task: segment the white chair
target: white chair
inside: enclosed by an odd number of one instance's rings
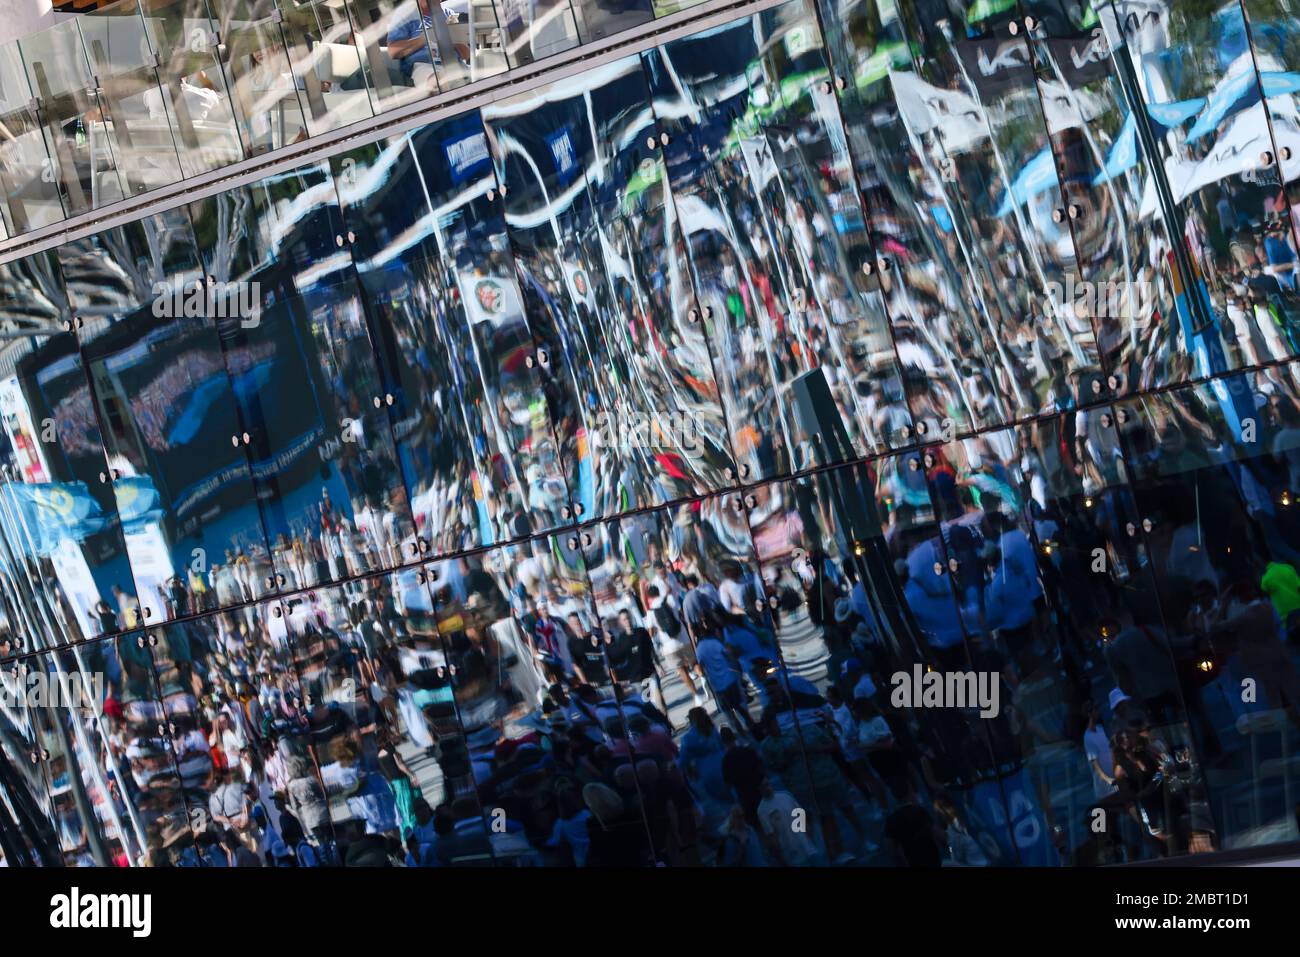
[[[355,74],[361,68],[360,55],[355,45],[348,43],[319,43],[313,49],[317,77],[322,81],[328,81],[332,84],[338,84]]]

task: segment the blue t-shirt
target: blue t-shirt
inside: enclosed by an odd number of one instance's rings
[[[432,27],[431,14],[426,14],[421,18],[413,18],[402,23],[390,30],[387,39],[389,45],[396,42],[425,37],[425,30]],[[425,45],[409,56],[397,61],[404,76],[411,76],[415,63],[433,64],[427,40]]]
[[[696,650],[698,660],[704,671],[705,675],[715,692],[722,693],[739,682],[739,676],[735,666],[729,657],[723,643],[715,638],[709,638],[698,642]]]

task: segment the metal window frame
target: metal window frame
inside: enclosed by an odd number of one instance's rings
[[[435,121],[458,115],[644,51],[783,4],[791,0],[706,0],[696,5],[620,33],[472,83],[308,139],[305,143],[291,145],[129,198],[70,217],[55,224],[0,241],[0,266],[157,213],[165,212],[343,152],[416,129]]]

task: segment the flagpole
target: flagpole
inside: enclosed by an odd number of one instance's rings
[[[1112,3],[1108,3],[1098,12],[1109,43],[1111,56],[1143,149],[1147,154],[1158,201],[1165,221],[1176,266],[1186,279],[1186,302],[1195,328],[1203,329],[1214,325],[1214,319],[1207,312],[1196,287],[1197,277],[1186,247],[1185,225],[1172,193],[1155,136],[1151,127],[1132,61],[1119,20],[1119,16]],[[1187,342],[1189,352],[1195,351],[1194,343]],[[1205,370],[1209,373],[1223,370]]]

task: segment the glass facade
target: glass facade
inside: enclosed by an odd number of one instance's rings
[[[481,106],[327,156],[0,263],[0,864],[31,865],[763,866],[767,865],[1062,866],[1128,862],[1295,841],[1300,763],[1300,310],[1291,186],[1300,173],[1300,12],[1289,1],[1093,3],[785,0],[528,85]],[[689,3],[453,2],[350,0],[170,0],[113,6],[0,48],[5,229],[12,235],[192,177],[671,14]]]

